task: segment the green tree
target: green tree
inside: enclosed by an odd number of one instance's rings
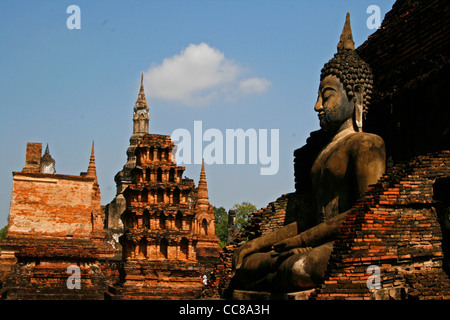
[[[235,204],[232,208],[232,210],[235,210],[236,214],[236,218],[235,223],[237,231],[238,230],[242,230],[248,223],[249,218],[250,214],[256,211],[257,211],[257,209],[252,203],[244,201],[240,204]]]
[[[214,207],[215,223],[215,230],[216,234],[220,241],[219,242],[219,246],[223,247],[226,245],[228,233],[227,229],[228,221],[228,215],[226,209],[223,207]]]
[[[0,230],[0,240],[5,237],[5,236],[7,232],[8,227],[7,225],[5,226],[1,229]],[[0,250],[1,252],[1,248],[0,246]]]
[[[8,227],[7,225],[5,226],[1,229],[0,230],[0,240],[5,236],[7,232]]]
[[[226,245],[228,236],[228,213],[224,207],[214,207],[215,221],[215,230],[216,234],[219,239],[219,244],[222,248]],[[244,201],[240,204],[235,204],[231,210],[234,210],[236,215],[235,218],[235,226],[236,230],[241,230],[247,225],[250,214],[256,211],[257,209],[253,204]]]

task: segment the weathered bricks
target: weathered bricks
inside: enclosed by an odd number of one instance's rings
[[[23,168],[23,172],[35,173],[39,173],[40,171],[41,160],[42,148],[42,143],[34,143],[29,142],[27,143],[26,156],[25,167]]]
[[[447,169],[450,164],[450,150],[421,156],[405,164],[400,164],[391,168],[353,209],[342,226],[340,236],[336,241],[329,262],[326,279],[320,289],[315,294],[314,299],[379,299],[389,297],[378,295],[377,291],[392,287],[402,289],[402,299],[442,299],[450,295],[450,280],[442,268],[443,253],[442,248],[442,232],[435,208],[437,203],[433,198],[433,193],[426,190],[432,190],[437,177],[447,176]],[[380,289],[369,289],[366,282],[370,275],[366,268],[370,265],[380,266]],[[388,202],[381,200],[390,188],[392,184],[399,186],[395,188],[397,198],[393,198]],[[414,175],[405,174],[405,168]],[[410,190],[419,190],[412,194]]]
[[[42,236],[65,236],[69,234],[79,237],[86,236],[90,236],[92,229],[91,220],[93,184],[93,179],[84,177],[63,175],[13,172],[13,189],[11,201],[9,225],[8,233],[13,234],[24,234]]]

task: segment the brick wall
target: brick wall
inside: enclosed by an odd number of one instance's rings
[[[65,236],[68,234],[77,237],[89,236],[92,230],[91,215],[92,210],[93,184],[93,179],[89,178],[65,175],[43,174],[38,174],[13,172],[13,187],[10,210],[8,234],[24,234],[40,236]]]
[[[385,174],[376,185],[372,186],[365,198],[358,203],[347,216],[334,247],[328,266],[326,278],[315,299],[450,299],[450,281],[443,269],[442,229],[437,209],[438,203],[433,197],[433,186],[438,177],[450,177],[450,150],[418,157],[408,163],[396,165]],[[374,273],[367,269],[371,264],[380,267],[380,289],[369,289],[367,282]]]
[[[397,0],[390,11],[386,14],[380,29],[371,35],[357,50],[361,58],[371,66],[374,77],[374,90],[367,117],[364,121],[364,131],[378,134],[384,139],[388,153],[395,162],[408,160],[415,156],[450,148],[450,110],[443,101],[447,101],[446,92],[447,80],[450,69],[450,12],[447,1],[437,0]]]

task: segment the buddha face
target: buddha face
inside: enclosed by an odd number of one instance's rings
[[[341,81],[335,75],[327,75],[321,82],[319,87],[318,98],[314,108],[318,115],[321,128],[328,132],[336,132],[342,128],[345,123],[352,125],[351,119],[352,120],[354,112],[354,105],[351,98],[349,99]]]

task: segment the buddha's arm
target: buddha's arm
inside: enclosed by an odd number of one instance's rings
[[[347,214],[351,210],[348,210],[317,225],[295,236],[275,244],[273,247],[276,251],[280,252],[289,250],[294,248],[309,247],[315,247],[330,241],[333,241],[338,233],[340,227],[343,223]]]
[[[235,251],[233,257],[233,265],[234,269],[239,269],[241,266],[244,258],[250,254],[255,252],[268,251],[272,248],[273,245],[283,240],[293,237],[298,234],[298,226],[296,222],[294,222],[270,233],[257,238],[247,242],[237,249]]]
[[[379,136],[371,135],[366,135],[355,148],[353,152],[356,176],[357,189],[356,199],[358,199],[366,193],[368,186],[377,183],[378,179],[384,174],[386,166],[386,155],[384,142]]]

